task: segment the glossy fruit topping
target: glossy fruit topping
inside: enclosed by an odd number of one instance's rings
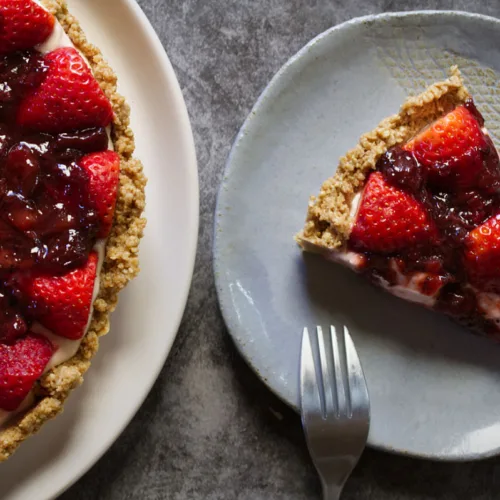
[[[112,106],[94,77],[88,64],[75,48],[59,48],[42,56],[33,46],[45,41],[54,28],[55,18],[31,0],[0,0],[0,410],[12,411],[18,408],[46,367],[54,352],[54,346],[45,337],[31,333],[41,325],[56,335],[77,341],[82,338],[88,325],[98,268],[98,256],[94,248],[97,239],[106,238],[110,232],[115,208],[119,178],[119,155],[108,150],[109,139],[107,129],[113,118]]]
[[[18,52],[5,56],[0,56],[0,124],[15,125],[17,110],[21,102],[26,96],[40,85],[44,79],[48,69],[43,56],[34,51],[27,51],[23,52]],[[3,153],[7,145],[3,138],[0,144],[0,152]],[[5,135],[5,129],[2,134]]]
[[[351,236],[351,243],[354,249],[361,249],[381,253],[391,253],[417,246],[427,246],[437,239],[437,234],[434,226],[423,206],[409,194],[389,184],[380,172],[375,172],[370,175],[366,185]]]
[[[83,128],[52,133],[22,128],[17,122],[19,110],[29,98],[33,98],[47,82],[54,53],[43,56],[35,51],[11,53],[0,60],[0,99],[0,285],[3,274],[16,270],[34,268],[57,274],[63,274],[76,267],[84,265],[98,235],[109,233],[109,220],[101,216],[103,191],[96,196],[92,192],[96,184],[92,172],[81,163],[85,157],[97,153],[107,158],[108,136],[104,127]],[[102,165],[101,178],[106,176],[105,169],[109,167],[109,178],[117,179],[116,162]],[[114,201],[117,185],[110,182],[106,196],[108,203]],[[56,108],[64,109],[66,96],[63,91],[59,105],[56,96],[50,101]],[[85,67],[87,87],[98,87],[89,70]],[[75,97],[84,100],[83,109],[91,102],[81,95]],[[111,104],[105,99],[104,113],[108,113]],[[75,82],[66,81],[69,88]],[[115,161],[118,156],[111,152]],[[78,107],[79,103],[75,101],[73,106]]]
[[[16,51],[25,50],[30,48],[45,41],[52,32],[54,25],[54,18],[48,12],[35,2],[31,0],[0,0],[0,54],[4,54]]]
[[[87,256],[100,229],[100,222],[90,191],[90,181],[87,171],[78,164],[84,151],[63,148],[65,137],[42,134],[22,138],[14,134],[6,133],[5,138],[11,145],[6,154],[0,160],[0,271],[16,268],[25,269],[37,266],[60,272],[85,263]],[[89,143],[108,143],[104,130],[83,131],[81,135],[89,137]]]
[[[377,170],[381,172],[388,183],[414,195],[419,193],[426,183],[427,175],[426,171],[416,159],[413,154],[399,147],[394,147],[387,151],[379,160],[377,166]]]
[[[500,293],[500,163],[497,151],[486,132],[482,129],[483,119],[470,99],[431,125],[406,144],[389,149],[377,162],[377,171],[371,174],[366,183],[349,241],[349,247],[365,254],[366,272],[390,285],[400,285],[402,275],[406,279],[423,274],[426,278],[425,282],[432,282],[433,295],[437,293],[437,302],[435,307],[455,316],[462,317],[486,330],[493,328],[478,306],[475,290]],[[420,293],[429,296],[427,288],[421,286]]]
[[[87,173],[89,180],[89,185],[92,201],[95,207],[99,220],[100,230],[99,228],[98,238],[107,238],[112,225],[116,202],[120,168],[120,158],[114,151],[106,151],[87,155],[80,160],[79,164]]]
[[[412,153],[418,162],[426,168],[429,182],[437,185],[446,190],[452,190],[459,188],[479,187],[493,191],[500,186],[498,175],[498,156],[491,141],[482,130],[475,116],[464,106],[459,106],[426,129],[405,145],[403,149]]]
[[[92,299],[96,277],[98,257],[96,252],[92,252],[89,257],[84,267],[78,268],[64,275],[51,275],[40,273],[20,273],[13,276],[10,282],[22,310],[31,318],[37,321],[57,335],[75,340],[80,338],[84,335],[92,304]]]
[[[0,343],[0,409],[7,411],[15,411],[22,402],[27,396],[36,380],[41,376],[54,352],[54,347],[48,340],[43,337],[32,334],[27,334],[29,335],[19,338],[15,343],[8,345]]]
[[[58,48],[45,56],[44,62],[47,66],[47,73],[42,83],[27,96],[21,103],[18,114],[18,123],[23,127],[38,131],[57,133],[94,127],[106,127],[111,123],[113,116],[112,106],[99,86],[86,62],[74,48]]]
[[[20,311],[13,307],[12,306],[12,302],[10,294],[0,290],[0,344],[12,344],[19,338],[25,335],[28,329],[26,322]]]
[[[465,240],[465,258],[464,262],[470,282],[482,289],[495,292],[500,293],[500,214],[492,217],[469,233]]]

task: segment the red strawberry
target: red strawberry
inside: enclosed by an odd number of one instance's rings
[[[113,111],[110,103],[99,86],[86,62],[74,48],[60,48],[46,55],[44,60],[48,66],[48,73],[42,84],[30,94],[26,98],[21,104],[18,114],[18,123],[23,126],[35,130],[46,132],[58,133],[72,130],[109,125],[113,118]]]
[[[34,276],[22,275],[18,278],[18,287],[28,302],[34,318],[47,328],[57,335],[71,339],[79,339],[84,335],[92,304],[92,299],[98,259],[97,253],[93,252],[90,255],[85,267],[74,270],[67,274],[60,276],[38,275]]]
[[[10,345],[0,344],[0,409],[7,411],[12,411],[16,410],[29,393],[35,382],[43,373],[54,352],[54,348],[50,341],[40,336],[32,334],[28,335],[17,340],[14,344]]]
[[[437,230],[422,205],[407,193],[398,189],[386,182],[381,172],[373,172],[370,176],[364,190],[357,216],[350,237],[350,243],[357,249],[383,253],[390,253],[414,246],[431,243],[437,241]]]
[[[87,172],[89,176],[89,182],[90,195],[96,206],[97,211],[101,223],[98,238],[106,238],[110,231],[112,225],[117,196],[120,168],[120,158],[118,154],[112,151],[103,152],[90,154],[81,159],[80,164]]]
[[[481,225],[470,232],[465,239],[465,267],[467,271],[469,279],[473,284],[485,290],[495,291],[500,292],[500,213],[489,219]]]
[[[52,32],[54,27],[54,17],[39,5],[31,0],[0,0],[0,54],[29,49],[45,41]]]
[[[426,129],[405,145],[404,149],[412,152],[420,163],[427,168],[430,182],[445,187],[468,187],[483,184],[488,187],[489,180],[483,179],[485,172],[484,161],[496,160],[494,167],[498,177],[498,155],[490,140],[482,131],[480,125],[472,113],[465,106],[459,106]]]

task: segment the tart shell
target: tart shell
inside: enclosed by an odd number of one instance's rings
[[[421,95],[409,97],[401,107],[399,113],[385,119],[373,130],[361,136],[358,145],[341,158],[335,175],[324,182],[318,196],[311,197],[304,229],[296,236],[297,243],[308,251],[327,254],[344,247],[349,237],[352,225],[351,204],[354,197],[362,188],[370,171],[374,170],[378,159],[391,147],[406,142],[429,124],[464,102],[469,96],[457,67],[453,66],[450,70],[450,77],[429,87]]]
[[[130,110],[123,97],[117,93],[117,77],[111,68],[105,61],[99,49],[88,42],[76,18],[69,13],[65,0],[42,0],[42,4],[56,17],[75,46],[89,61],[95,77],[111,103],[115,114],[112,130],[112,139],[115,150],[121,157],[119,189],[113,226],[106,245],[104,262],[100,277],[100,292],[94,304],[94,310],[89,328],[75,356],[46,373],[38,382],[34,389],[35,402],[28,410],[12,419],[0,432],[0,463],[10,457],[23,441],[35,433],[48,421],[60,413],[69,394],[83,382],[83,377],[99,347],[99,338],[109,332],[109,316],[117,306],[118,294],[139,271],[138,248],[146,223],[142,215],[145,205],[145,191],[146,181],[141,162],[133,157],[135,147],[133,134],[129,126]]]

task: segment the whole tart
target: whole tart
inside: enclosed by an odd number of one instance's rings
[[[358,145],[341,158],[336,173],[324,182],[318,195],[310,199],[305,226],[295,238],[304,250],[320,253],[327,258],[366,276],[372,283],[403,299],[443,313],[476,331],[496,339],[500,339],[500,162],[498,153],[472,97],[465,87],[457,67],[451,67],[449,79],[434,84],[418,96],[409,97],[398,113],[383,120],[374,130],[363,135]]]
[[[6,300],[0,287],[0,300],[20,301],[28,319],[23,318],[22,313],[3,313],[0,323],[13,325],[12,332],[28,328],[30,342],[16,350],[12,347],[26,338],[0,341],[0,357],[12,352],[33,357],[35,353],[48,359],[21,404],[11,409],[12,394],[19,390],[15,383],[16,370],[3,371],[0,358],[0,461],[6,461],[23,441],[38,431],[43,424],[60,413],[70,392],[80,385],[99,344],[99,337],[108,333],[110,315],[117,305],[118,294],[139,271],[138,248],[144,229],[145,187],[146,181],[140,161],[134,158],[134,139],[129,124],[129,107],[117,91],[117,78],[98,48],[89,43],[76,18],[69,13],[64,0],[0,0],[0,57],[15,50],[23,53],[17,58],[33,68],[27,77],[17,82],[29,89],[29,104],[23,103],[17,116],[24,130],[32,130],[41,125],[33,142],[42,146],[41,133],[51,133],[49,144],[64,147],[64,154],[59,151],[58,159],[67,155],[71,160],[56,160],[59,170],[85,187],[64,195],[72,207],[64,221],[57,220],[53,227],[78,220],[81,234],[73,228],[65,230],[70,235],[68,241],[53,243],[54,248],[71,248],[58,256],[49,245],[36,256],[44,271],[14,267],[8,279],[15,292]],[[65,113],[78,99],[54,109],[54,95],[80,91],[67,75],[74,73],[93,98],[78,104],[82,116],[74,132]],[[22,162],[23,181],[15,181],[30,193],[36,192],[42,207],[44,198],[37,176],[26,170],[32,163],[22,146],[13,160]],[[24,229],[31,223],[29,211],[12,210],[12,223]],[[88,311],[84,324],[66,298],[76,293],[79,308]],[[44,293],[51,293],[61,307],[55,314],[52,305],[39,300]],[[82,211],[91,185],[105,190],[94,193],[96,199]],[[0,267],[3,259],[13,259],[12,252],[0,252]],[[22,192],[16,194],[16,203],[20,200],[29,207]],[[9,89],[0,81],[0,99]],[[34,359],[31,378],[36,371],[38,359]],[[32,26],[37,22],[41,26],[33,35]],[[23,303],[27,289],[31,301]],[[0,122],[0,153],[3,129]],[[55,278],[47,276],[54,267]],[[93,241],[93,247],[86,248],[87,241]],[[2,401],[9,410],[1,409]],[[61,268],[69,270],[61,276]],[[46,177],[44,186],[51,186]],[[88,302],[84,309],[79,302]],[[66,130],[60,123],[65,120]]]

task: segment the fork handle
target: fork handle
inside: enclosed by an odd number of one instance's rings
[[[342,489],[342,486],[335,485],[331,484],[327,484],[323,482],[322,484],[323,496],[323,500],[339,500],[340,498],[341,493]]]

